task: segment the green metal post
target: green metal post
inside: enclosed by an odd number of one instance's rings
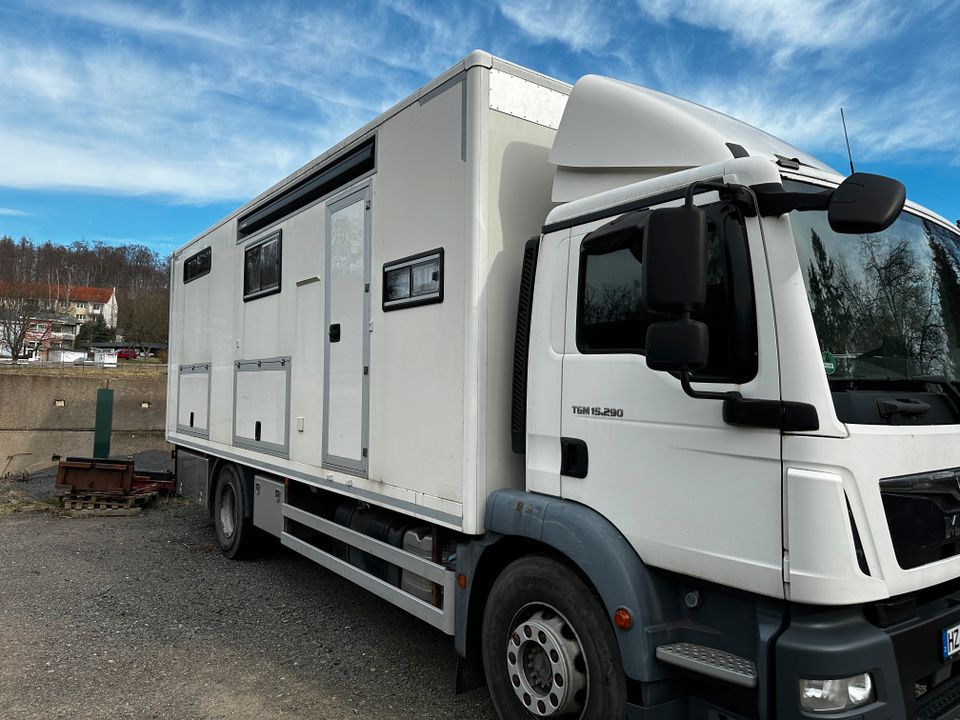
[[[97,392],[96,415],[94,437],[94,445],[93,454],[94,458],[103,459],[108,458],[110,454],[110,446],[112,427],[113,389],[100,388]]]

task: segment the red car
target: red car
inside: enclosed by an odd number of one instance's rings
[[[137,358],[137,354],[135,350],[127,348],[118,350],[117,355],[117,359],[132,360]]]

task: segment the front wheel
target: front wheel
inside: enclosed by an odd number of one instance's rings
[[[228,464],[222,466],[218,474],[214,492],[214,508],[213,517],[218,543],[223,554],[230,559],[241,559],[249,554],[253,541],[254,530],[251,520],[245,517],[246,495],[245,485],[236,467]]]
[[[484,611],[482,634],[482,650],[485,673],[495,709],[502,720],[527,720],[532,717],[577,718],[581,720],[596,720],[626,717],[626,684],[621,665],[619,649],[612,625],[599,599],[576,573],[558,561],[546,556],[530,556],[516,561],[506,568],[494,583]]]

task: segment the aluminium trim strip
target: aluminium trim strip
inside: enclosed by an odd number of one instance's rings
[[[452,577],[453,571],[396,547],[285,503],[281,506],[283,517],[307,526],[320,532],[373,555],[443,586]]]
[[[357,487],[347,487],[321,477],[240,455],[218,447],[214,449],[207,446],[168,434],[167,440],[176,446],[183,446],[199,452],[230,460],[251,468],[261,470],[282,477],[289,477],[311,485],[327,489],[344,496],[367,500],[385,508],[392,509],[411,515],[417,515],[447,525],[456,529],[462,529],[463,521],[462,516],[456,515]]]
[[[435,627],[449,635],[454,635],[454,614],[451,606],[454,600],[453,572],[450,573],[449,583],[444,583],[443,608],[438,608],[415,597],[388,583],[365,572],[354,566],[295,537],[284,531],[281,535],[281,544],[303,555],[329,570],[334,572]]]

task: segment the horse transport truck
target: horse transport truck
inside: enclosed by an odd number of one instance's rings
[[[175,447],[179,490],[207,505],[222,552],[238,559],[268,536],[454,637],[461,689],[485,680],[499,717],[891,720],[960,717],[960,237],[950,222],[906,200],[900,182],[864,172],[843,177],[819,160],[760,130],[702,106],[616,80],[587,75],[571,86],[477,51],[181,248],[172,262],[167,438]]]

